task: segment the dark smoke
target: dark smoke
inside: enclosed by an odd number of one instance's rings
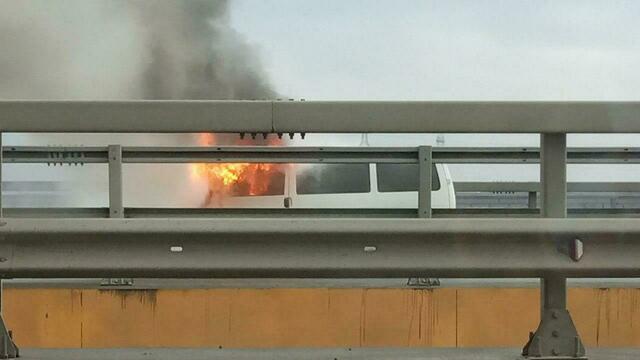
[[[228,1],[210,0],[0,0],[0,99],[98,100],[173,99],[208,99],[217,100],[274,99],[276,95],[265,75],[255,52],[231,26]],[[190,182],[188,167],[170,170],[165,167],[143,166],[128,169],[125,178],[125,198],[130,206],[179,205],[199,205],[207,192],[205,183],[196,192]],[[41,145],[196,145],[196,139],[191,136],[106,135],[60,135],[31,135],[27,137],[5,137],[5,143]],[[90,175],[92,187],[82,191],[82,196],[74,198],[84,206],[102,206],[95,198],[104,199],[105,176],[96,169]],[[58,170],[58,180],[77,181],[80,170],[66,168]],[[46,172],[15,168],[14,175],[42,174]],[[237,136],[216,137],[226,144],[235,143]],[[169,199],[160,194],[170,195],[177,199]]]
[[[230,25],[228,1],[190,0],[186,1],[152,0],[0,0],[0,98],[15,99],[270,99],[276,96],[264,74],[255,53]]]
[[[275,97],[275,93],[264,77],[254,54],[241,37],[229,25],[229,1],[208,1],[200,0],[195,1],[171,2],[144,1],[132,3],[145,26],[147,42],[151,61],[144,74],[144,98],[156,99],[263,99]]]

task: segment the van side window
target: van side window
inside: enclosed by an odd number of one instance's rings
[[[419,171],[418,164],[400,164],[378,163],[376,166],[377,177],[378,181],[378,192],[385,192],[418,191],[419,175]],[[439,179],[438,173],[435,165],[433,165],[432,172],[432,191],[436,191],[440,189],[441,185]]]
[[[327,164],[317,165],[298,166],[296,173],[296,190],[297,194],[319,194],[342,193],[365,193],[371,191],[370,182],[369,164]]]

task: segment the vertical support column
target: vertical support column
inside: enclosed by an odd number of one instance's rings
[[[124,218],[123,195],[123,190],[122,182],[123,184],[122,171],[122,149],[120,145],[109,145],[108,149],[109,183],[109,216],[112,218]]]
[[[3,156],[3,134],[4,133],[0,132],[0,223],[2,222],[3,216],[2,190],[2,184],[3,180],[2,178]],[[0,279],[0,316],[2,313],[2,279]]]
[[[123,181],[122,158],[122,149],[121,145],[109,145],[108,148],[109,194],[109,218],[124,218],[123,192]],[[101,281],[101,286],[133,286],[133,278],[103,278]]]
[[[543,217],[554,218],[567,218],[567,192],[566,169],[567,160],[566,139],[566,134],[540,134],[540,167],[541,197],[541,213]]]
[[[535,191],[533,191],[528,193],[528,208],[531,209],[536,209],[537,207],[537,192]]]
[[[540,134],[540,171],[541,193],[541,213],[542,217],[551,218],[567,218],[567,191],[566,168],[567,162],[566,139],[566,134]],[[554,308],[553,305],[557,304],[566,309],[566,279],[555,276],[546,280],[545,278],[541,279],[541,314],[548,308]],[[564,296],[565,300],[561,302],[557,299]],[[549,303],[548,301],[553,299],[557,300]]]
[[[531,333],[529,341],[523,349],[523,356],[535,359],[585,359],[585,350],[566,306],[567,291],[566,277],[561,274],[545,274],[541,281],[541,321],[535,333]],[[541,216],[548,218],[567,218],[567,192],[566,169],[567,161],[566,134],[540,134],[540,144]],[[567,261],[571,261],[568,257]]]
[[[432,218],[432,185],[433,171],[432,150],[432,146],[418,146],[418,164],[419,170],[418,193],[418,218]],[[424,287],[436,287],[440,285],[440,281],[438,278],[422,277],[408,278],[407,286]]]
[[[0,359],[15,358],[19,356],[19,350],[13,341],[11,332],[7,329],[2,315],[3,313],[3,306],[2,295],[3,289],[2,279],[0,279]],[[0,132],[0,223],[2,222],[3,216],[2,191],[2,178],[3,156],[3,144],[2,139],[4,133]]]
[[[4,133],[0,132],[0,222],[3,217],[3,212],[2,191],[2,177],[3,157],[3,142],[2,140],[3,134]]]
[[[432,218],[432,213],[431,195],[432,187],[432,167],[433,169],[432,160],[432,146],[420,146],[418,149],[419,180],[418,195],[418,218]]]
[[[541,314],[544,314],[545,310],[552,309],[566,309],[567,305],[566,298],[567,300],[567,292],[566,279],[563,275],[546,275],[541,281]]]

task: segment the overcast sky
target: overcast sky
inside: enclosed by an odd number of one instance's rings
[[[232,3],[232,24],[256,47],[277,90],[292,98],[323,99],[504,100],[637,100],[640,93],[640,25],[640,1],[561,1],[471,0],[461,1],[393,0],[384,1],[350,0],[301,1],[297,0],[237,0]]]
[[[230,23],[257,53],[256,63],[262,67],[276,91],[286,97],[312,100],[640,100],[640,25],[640,1],[449,0],[445,1],[409,0],[321,0],[232,0]],[[29,1],[0,0],[0,6],[15,10],[0,12],[0,24],[14,24],[16,32],[0,31],[0,44],[15,64],[45,63],[38,66],[22,66],[24,73],[8,72],[0,80],[0,85],[12,80],[36,90],[55,88],[57,96],[118,98],[129,89],[132,78],[140,72],[136,66],[149,60],[142,56],[139,25],[127,11],[113,13],[99,7],[100,1]],[[446,134],[446,146],[538,146],[538,135],[505,136],[485,135],[465,136]],[[539,174],[535,166],[520,169],[495,167],[482,171],[454,168],[454,180],[535,180]],[[600,167],[569,167],[570,180],[640,180],[640,169],[634,166]],[[569,136],[570,146],[640,146],[638,135]],[[435,135],[372,135],[369,140],[372,146],[434,144]],[[329,144],[358,146],[361,136],[312,136],[301,145]],[[25,41],[11,41],[24,33],[33,34]],[[181,27],[163,23],[168,33]],[[20,137],[6,137],[6,143],[21,142]],[[33,87],[26,78],[38,80]],[[221,61],[234,62],[222,56]]]
[[[350,0],[299,1],[295,0],[237,0],[232,3],[232,25],[256,48],[266,70],[277,91],[288,97],[314,100],[638,100],[640,92],[640,25],[640,1],[568,1],[462,0],[454,1],[392,0],[384,1]],[[486,179],[532,180],[538,177],[537,167],[492,166],[492,170],[478,170],[454,167],[455,180]],[[446,144],[453,146],[538,146],[538,136],[446,135]],[[569,177],[574,180],[640,180],[640,168],[634,167],[570,166]],[[568,138],[570,146],[640,146],[638,135],[609,135],[603,136],[575,135]],[[434,136],[371,135],[371,145],[414,145],[434,142]],[[360,143],[357,136],[310,136],[305,144]]]

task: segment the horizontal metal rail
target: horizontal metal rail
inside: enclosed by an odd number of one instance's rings
[[[456,192],[540,192],[540,183],[536,182],[455,182],[455,188]],[[587,193],[596,192],[640,192],[640,182],[567,182],[567,192],[583,192]]]
[[[352,289],[356,288],[379,289],[428,288],[427,285],[410,283],[404,278],[325,278],[321,279],[309,278],[252,278],[176,279],[162,278],[158,279],[148,278],[125,278],[131,282],[116,284],[107,284],[109,290],[152,290],[167,289],[171,290],[182,289],[229,289],[248,288],[252,289],[297,288],[334,288]],[[11,279],[2,281],[4,288],[35,289],[50,289],[54,288],[65,289],[105,289],[104,278],[56,279],[29,279]],[[441,279],[438,288],[527,288],[538,289],[541,280],[534,278],[508,278],[504,279],[494,278],[474,278],[452,279]],[[572,278],[567,281],[570,288],[592,288],[609,289],[640,288],[640,278]]]
[[[417,209],[373,208],[352,209],[344,208],[241,208],[160,208],[124,207],[125,218],[139,219],[150,218],[286,218],[404,218],[408,219],[417,217]],[[47,208],[21,207],[23,208],[4,208],[4,214],[5,218],[75,218],[109,218],[109,208],[104,207],[86,208],[75,207]],[[531,218],[540,217],[540,209],[530,208],[459,208],[455,209],[432,209],[433,218]],[[577,208],[568,210],[569,217],[576,218],[592,218],[596,217],[607,218],[615,217],[622,218],[635,218],[640,217],[640,209],[634,208]]]
[[[412,147],[249,147],[228,146],[224,147],[122,147],[122,163],[161,163],[226,162],[311,163],[418,163],[418,147]],[[78,147],[12,146],[3,148],[4,163],[52,163],[59,164],[108,163],[108,147]],[[483,163],[492,164],[508,164],[539,163],[539,148],[499,148],[432,147],[433,163],[460,164]],[[569,148],[567,154],[568,162],[574,164],[640,164],[640,148],[615,148]]]
[[[540,149],[537,147],[433,147],[434,162],[453,164],[481,163],[504,164],[540,163]],[[634,147],[576,147],[572,148],[567,148],[567,162],[573,164],[627,164],[640,163],[640,148]]]
[[[219,132],[289,133],[306,132],[331,133],[439,133],[446,132],[471,133],[640,133],[640,102],[457,102],[437,101],[433,102],[345,101],[169,101],[0,101],[0,132],[97,132],[150,133]]]
[[[330,163],[334,162],[345,163],[381,162],[406,163],[418,163],[418,148],[373,148],[339,147],[255,147],[225,146],[227,147],[122,147],[122,163],[214,163],[219,162],[302,163]],[[59,163],[63,164],[84,163],[108,163],[108,147],[16,147],[4,147],[5,163]]]
[[[634,219],[469,219],[463,221],[438,219],[261,219],[231,218],[227,219],[139,219],[135,220],[107,219],[102,220],[72,219],[5,219],[0,231],[0,276],[18,278],[76,278],[101,276],[214,278],[219,277],[324,277],[345,278],[430,276],[451,277],[541,277],[551,273],[561,273],[569,277],[627,277],[640,276],[640,261],[637,256],[640,251],[640,222]],[[578,239],[585,254],[579,259],[572,257],[573,245]]]

